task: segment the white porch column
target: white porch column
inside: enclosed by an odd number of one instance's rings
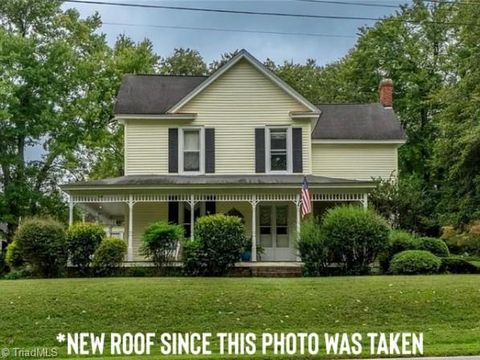
[[[256,263],[257,259],[257,252],[256,250],[257,246],[256,231],[257,233],[256,218],[256,209],[258,201],[257,202],[256,196],[254,193],[250,202],[252,206],[252,240],[251,257],[251,261]]]
[[[191,210],[190,213],[190,232],[191,238],[193,241],[194,235],[194,217],[195,203],[195,199],[193,194],[192,194],[189,201]]]
[[[297,237],[299,236],[301,227],[301,204],[300,195],[298,195],[297,194],[295,203],[296,207],[296,225]]]
[[[130,194],[128,200],[129,213],[128,226],[128,241],[127,260],[129,261],[133,261],[133,205],[134,207],[133,195]]]
[[[73,223],[73,214],[74,206],[73,197],[71,194],[69,197],[69,225],[70,227]]]
[[[297,194],[295,203],[296,207],[296,240],[298,241],[300,236],[301,226],[301,198],[299,194]],[[301,261],[300,254],[297,246],[296,255],[296,259],[297,261]]]
[[[364,210],[366,211],[368,208],[368,193],[364,193],[363,196],[363,202],[362,200]]]

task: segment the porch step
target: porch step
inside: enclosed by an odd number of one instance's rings
[[[277,278],[286,277],[302,277],[302,267],[282,266],[249,266],[247,267],[235,267],[231,272],[231,276],[246,277],[279,277]]]

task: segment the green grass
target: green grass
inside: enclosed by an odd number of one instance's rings
[[[424,332],[424,355],[464,355],[480,353],[480,275],[442,275],[405,277],[385,276],[278,279],[250,278],[134,278],[33,280],[0,281],[0,347],[23,347],[58,346],[54,336],[60,332],[195,332],[317,332],[321,334],[325,332]],[[66,346],[60,346],[60,357],[66,357]]]

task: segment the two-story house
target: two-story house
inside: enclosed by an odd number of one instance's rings
[[[249,236],[252,240],[252,261],[297,261],[295,242],[301,222],[301,190],[303,178],[307,177],[316,215],[333,203],[357,202],[367,206],[368,194],[374,186],[372,178],[388,178],[397,172],[397,149],[404,141],[404,133],[392,109],[392,82],[384,80],[380,85],[380,102],[375,104],[335,105],[314,105],[271,72],[244,49],[209,77],[193,76],[126,75],[120,88],[115,109],[115,118],[123,124],[125,136],[125,174],[121,177],[67,184],[61,187],[70,197],[70,223],[73,219],[73,207],[77,204],[107,220],[123,220],[125,225],[125,239],[128,245],[128,262],[145,260],[139,253],[144,229],[150,223],[161,220],[185,225],[186,236],[194,236],[194,220],[199,216],[211,213],[235,214],[243,218]],[[260,260],[256,253],[257,243],[265,249]]]

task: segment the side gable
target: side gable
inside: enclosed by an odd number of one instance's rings
[[[304,111],[309,111],[317,113],[318,111],[317,107],[310,102],[268,69],[260,62],[245,50],[241,50],[238,54],[220,68],[205,81],[200,84],[182,99],[168,110],[168,113],[176,113],[192,100],[220,78],[237,64],[241,62],[247,62],[252,66],[267,79],[289,96],[302,105]]]

